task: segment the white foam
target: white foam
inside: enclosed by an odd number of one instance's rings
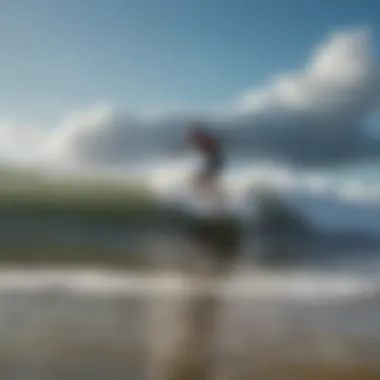
[[[250,218],[255,215],[254,190],[265,188],[275,191],[281,199],[303,215],[320,228],[328,230],[358,230],[380,233],[380,186],[375,183],[370,184],[347,178],[342,178],[338,180],[327,175],[306,173],[300,173],[289,168],[271,165],[260,164],[253,166],[227,171],[223,179],[223,188],[228,200],[226,207],[229,212],[237,216]],[[189,193],[188,186],[189,176],[185,176],[191,166],[178,164],[164,170],[156,170],[152,180],[155,189],[162,199],[175,200],[178,207],[183,207],[192,212],[208,214],[207,205],[198,200]]]
[[[179,295],[184,293],[205,290],[204,284],[200,287],[189,278],[177,273],[145,274],[128,273],[124,274],[109,271],[91,270],[3,270],[0,274],[0,292],[7,292],[22,291],[23,293],[47,291],[54,289],[75,294],[99,295],[116,294],[134,294],[142,296]],[[325,301],[359,297],[376,293],[380,290],[380,284],[372,279],[347,275],[310,274],[302,273],[274,274],[259,272],[247,272],[236,274],[222,282],[217,287],[211,282],[205,285],[208,291],[217,292],[233,298],[257,298],[287,300],[296,300],[304,302]]]

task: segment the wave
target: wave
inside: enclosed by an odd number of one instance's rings
[[[272,193],[296,214],[300,214],[319,230],[326,232],[362,232],[375,236],[380,233],[380,183],[366,182],[348,176],[341,178],[330,173],[315,174],[311,173],[299,172],[292,168],[265,164],[245,167],[232,166],[226,174],[223,180],[223,185],[229,202],[227,207],[239,217],[255,217],[260,199],[256,196],[257,192],[264,190]],[[158,195],[163,199],[175,200],[177,204],[199,212],[206,209],[205,204],[196,199],[188,188],[188,181],[194,168],[194,163],[189,162],[185,164],[179,162],[169,165],[158,166],[148,173],[149,180]]]
[[[30,269],[24,270],[7,268],[0,271],[0,294],[6,292],[40,293],[53,291],[57,293],[79,295],[126,295],[151,296],[178,295],[200,291],[214,291],[229,298],[274,299],[272,300],[309,302],[320,301],[352,300],[376,294],[380,295],[380,283],[379,279],[350,274],[308,272],[304,271],[271,272],[260,270],[238,271],[220,281],[215,282],[211,280],[200,286],[191,277],[175,272],[148,273],[120,272],[92,269],[80,270],[66,269]]]

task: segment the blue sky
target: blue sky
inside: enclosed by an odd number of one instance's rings
[[[202,109],[227,102],[242,92],[265,84],[271,76],[303,66],[315,46],[333,30],[343,27],[369,26],[376,41],[380,33],[380,5],[379,1],[324,0],[118,0],[2,0],[0,16],[0,43],[2,47],[0,63],[0,118],[47,125],[57,121],[66,112],[100,102],[107,102],[116,106],[139,112],[172,107]]]

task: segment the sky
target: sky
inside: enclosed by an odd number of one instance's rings
[[[3,47],[0,62],[1,81],[0,96],[2,100],[1,113],[7,118],[45,124],[54,122],[66,112],[97,103],[106,102],[121,108],[139,112],[156,112],[181,109],[205,109],[227,102],[237,94],[253,87],[264,85],[272,75],[301,67],[314,47],[332,31],[337,29],[368,26],[376,38],[380,32],[380,24],[377,17],[380,6],[376,1],[335,0],[331,1],[294,0],[120,0],[3,0],[0,15],[0,42]]]
[[[180,138],[180,126],[189,118],[204,118],[237,144],[230,149],[238,156],[247,160],[274,159],[294,165],[307,166],[345,164],[379,159],[380,142],[362,131],[370,123],[376,130],[380,90],[378,63],[380,31],[379,17],[380,5],[377,1],[331,0],[107,0],[2,0],[0,16],[0,149],[0,160],[34,163],[63,161],[103,166],[153,160],[161,155]]]

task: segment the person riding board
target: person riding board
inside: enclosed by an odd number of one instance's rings
[[[224,166],[224,150],[220,138],[209,130],[201,123],[197,122],[194,122],[189,124],[184,146],[184,149],[192,149],[199,153],[204,158],[204,165],[194,178],[193,184],[196,192],[206,193],[214,199],[218,198],[220,203],[220,189],[218,185],[218,181]]]

